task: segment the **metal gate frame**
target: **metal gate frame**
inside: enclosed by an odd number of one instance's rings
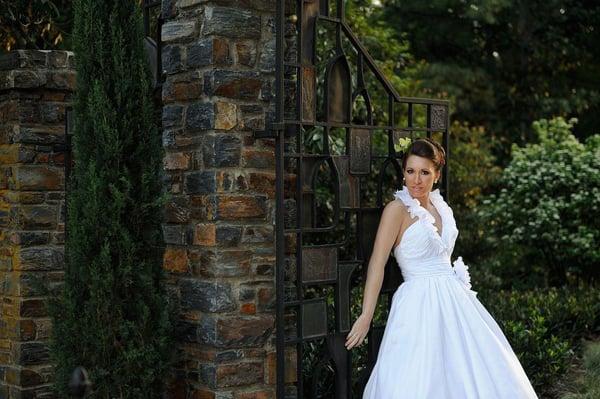
[[[326,338],[328,357],[335,366],[335,398],[348,399],[352,397],[350,376],[351,356],[344,346],[345,336],[351,327],[350,312],[350,278],[358,264],[367,265],[373,238],[368,236],[376,227],[382,207],[382,178],[386,167],[391,163],[398,177],[402,175],[400,154],[395,151],[394,143],[401,137],[413,137],[421,131],[431,138],[433,131],[442,133],[442,144],[449,157],[449,101],[401,97],[388,81],[345,21],[344,0],[335,0],[336,15],[330,15],[329,0],[277,0],[276,21],[275,119],[264,132],[255,132],[255,138],[275,138],[276,174],[276,300],[277,398],[301,397],[304,391],[302,377],[303,342],[317,338]],[[342,243],[332,245],[303,247],[303,233],[329,230],[313,226],[314,211],[309,207],[305,207],[306,186],[311,184],[313,167],[320,162],[327,162],[337,173],[335,221],[341,209],[347,222],[350,213],[355,212],[364,223],[357,223],[357,237],[362,237],[354,260],[338,262],[337,255],[326,251]],[[336,54],[327,66],[324,82],[324,120],[317,120],[316,81],[315,60],[317,25],[321,21],[336,25]],[[378,209],[363,209],[360,204],[360,183],[357,203],[356,191],[351,184],[340,180],[371,174],[371,160],[383,158],[382,170],[378,180],[377,201]],[[387,94],[389,120],[387,126],[373,126],[371,102],[363,76],[365,66],[373,73]],[[303,298],[304,284],[333,284],[335,288],[335,328],[333,332],[328,331],[323,301]],[[285,162],[293,158],[297,166],[295,196],[295,227],[286,229],[284,193]],[[286,280],[286,233],[295,236],[295,259],[296,299],[286,301],[284,291]],[[303,154],[302,126],[318,126],[323,128],[323,154]],[[296,345],[296,392],[286,393],[285,376],[285,348],[290,345]],[[334,128],[346,129],[346,156],[336,156],[329,153],[328,134]],[[388,153],[385,158],[371,155],[371,135],[375,129],[386,130],[388,137]],[[341,45],[342,37],[351,43],[357,55],[357,88],[353,92],[349,66]],[[383,331],[381,327],[369,333],[369,363],[364,374],[368,377],[374,363]],[[363,96],[368,111],[367,124],[352,123],[352,103],[359,96]],[[382,292],[393,292],[401,279],[399,270],[387,267]],[[295,46],[295,52],[286,47],[286,16],[295,13],[296,35],[291,47]],[[297,309],[294,335],[287,335],[285,329],[285,313],[288,308]],[[320,270],[320,281],[311,266],[314,260],[335,265],[334,275]],[[406,126],[395,126],[395,104],[406,104]],[[426,107],[426,126],[414,126],[415,106]],[[448,198],[448,161],[442,171],[441,193]],[[287,151],[285,138],[295,139],[297,152]],[[295,70],[296,82],[286,82],[286,75]],[[295,3],[295,10],[286,10],[286,5]],[[313,275],[305,282],[308,268]]]

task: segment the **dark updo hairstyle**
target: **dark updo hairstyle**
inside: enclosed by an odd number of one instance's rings
[[[427,138],[420,138],[415,140],[410,144],[403,157],[403,161],[402,166],[405,171],[407,160],[410,155],[415,155],[429,159],[433,162],[436,170],[439,171],[444,166],[446,154],[444,148],[439,143],[432,139],[425,137]]]

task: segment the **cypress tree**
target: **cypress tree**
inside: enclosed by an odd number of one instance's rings
[[[171,364],[171,311],[163,282],[162,256],[164,249],[161,225],[164,206],[168,198],[161,182],[163,150],[154,110],[149,67],[146,62],[143,46],[143,32],[140,7],[135,0],[75,0],[74,5],[74,46],[77,76],[74,110],[73,154],[74,164],[68,185],[66,215],[67,226],[65,282],[63,288],[50,304],[50,311],[53,321],[51,352],[56,368],[56,390],[60,397],[67,397],[67,384],[75,367],[81,365],[88,370],[95,398],[160,398],[165,376]]]

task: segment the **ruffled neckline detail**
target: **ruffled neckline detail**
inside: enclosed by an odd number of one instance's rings
[[[429,193],[429,198],[440,215],[442,222],[442,231],[440,235],[435,224],[435,218],[427,209],[422,206],[418,200],[410,195],[408,188],[404,185],[402,190],[398,190],[394,193],[394,197],[402,201],[407,208],[412,218],[417,217],[422,221],[427,230],[435,241],[439,242],[442,249],[448,251],[450,247],[447,239],[449,231],[449,229],[456,228],[454,221],[453,214],[451,209],[441,195],[438,187]]]

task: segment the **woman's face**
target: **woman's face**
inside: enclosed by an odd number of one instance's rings
[[[440,172],[436,171],[434,163],[430,159],[411,154],[407,160],[404,172],[405,183],[412,197],[424,197],[431,191],[434,183],[439,178]]]

